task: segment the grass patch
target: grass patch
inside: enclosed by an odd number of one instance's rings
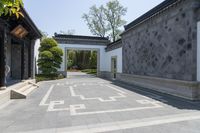
[[[69,69],[66,71],[71,72],[80,72],[82,70],[73,69]]]
[[[80,71],[88,74],[98,75],[97,74],[97,69],[85,69]]]
[[[38,74],[37,76],[36,74],[36,82],[44,81],[55,80],[62,79],[65,77],[63,75],[55,74],[46,75],[42,74]]]

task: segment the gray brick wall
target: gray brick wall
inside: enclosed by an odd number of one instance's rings
[[[132,29],[126,32],[122,35],[123,51],[123,73],[128,74],[150,76],[182,80],[195,81],[196,79],[196,64],[197,24],[197,5],[198,5],[196,0],[182,0],[182,2],[170,8],[156,16]]]
[[[29,68],[28,59],[28,45],[29,45],[31,44],[26,44],[24,50],[24,78],[27,79],[28,77],[28,66]]]

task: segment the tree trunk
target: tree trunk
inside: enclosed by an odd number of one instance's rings
[[[115,33],[114,28],[112,28],[113,40],[114,43],[115,41],[116,37],[115,39]]]

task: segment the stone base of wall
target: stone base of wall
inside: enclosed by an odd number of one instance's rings
[[[65,78],[67,75],[66,71],[58,71],[59,74],[62,74]]]
[[[112,79],[112,73],[110,72],[104,71],[100,71],[98,77],[104,78],[107,79]]]
[[[191,100],[200,100],[200,83],[198,82],[184,81],[168,79],[151,77],[134,75],[124,74],[118,74],[117,76],[117,80],[127,83],[132,84],[146,88],[169,94],[175,96]]]

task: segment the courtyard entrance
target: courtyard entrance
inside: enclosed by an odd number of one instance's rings
[[[96,70],[96,75],[98,76],[100,75],[100,71],[105,71],[107,62],[105,63],[106,58],[105,57],[105,49],[110,42],[108,39],[109,38],[90,36],[72,35],[56,34],[55,35],[53,38],[57,41],[59,46],[64,52],[63,61],[61,65],[61,67],[58,71],[67,77],[68,73],[68,71],[67,71],[70,67],[78,67],[80,68],[88,65],[94,67]],[[76,62],[75,64],[69,60],[71,55],[70,56],[71,51],[77,51],[76,54],[78,54],[82,53],[79,51],[83,51],[87,52],[90,51],[89,55],[81,55],[83,56],[78,55],[81,60],[73,60]],[[86,62],[88,61],[83,62],[84,60],[84,58],[91,61],[90,64]],[[95,58],[94,56],[91,56],[92,53],[95,54]],[[71,66],[70,62],[71,63],[74,65],[72,66]],[[94,57],[94,59],[90,59],[88,58],[93,58]]]
[[[94,50],[86,50],[72,49],[68,49],[67,52],[65,52],[67,55],[66,60],[67,58],[66,64],[67,62],[66,67],[67,67],[66,70],[68,72],[80,72],[78,71],[83,72],[89,74],[97,75],[97,69],[99,68],[97,64],[98,60],[98,50],[92,49]],[[68,74],[67,75],[68,77]]]

